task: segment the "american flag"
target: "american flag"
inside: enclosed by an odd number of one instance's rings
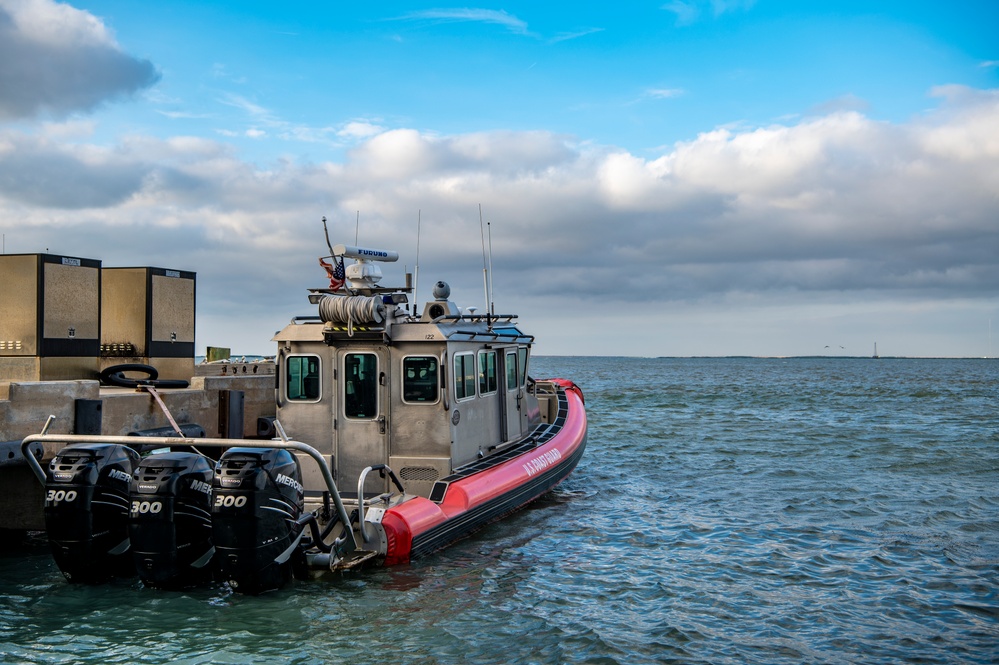
[[[343,287],[345,280],[345,270],[342,257],[333,257],[333,265],[326,263],[321,257],[318,262],[324,267],[330,280],[330,289],[336,291]]]
[[[334,290],[338,290],[344,285],[345,275],[345,270],[343,260],[344,259],[340,258],[335,260],[335,267],[330,276],[330,288]]]

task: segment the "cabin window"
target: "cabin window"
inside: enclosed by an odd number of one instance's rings
[[[344,408],[345,416],[349,418],[366,419],[373,419],[377,416],[378,368],[377,356],[372,353],[347,353],[344,357]]]
[[[507,390],[513,390],[517,389],[519,385],[518,378],[518,367],[517,352],[513,351],[506,352],[506,386]]]
[[[496,351],[481,351],[478,353],[479,373],[479,394],[484,395],[496,393],[498,382],[496,362]]]
[[[473,353],[462,353],[454,356],[454,370],[455,398],[459,400],[474,397],[476,393],[475,384],[476,380],[475,357]]]
[[[412,356],[403,359],[403,401],[410,403],[426,403],[437,402],[439,395],[439,384],[438,359],[433,356]]]
[[[320,370],[321,364],[319,356],[309,355],[290,356],[286,359],[285,368],[285,387],[287,399],[291,401],[318,401],[321,396],[321,377]]]
[[[519,375],[519,384],[525,387],[528,370],[528,347],[521,347],[518,349],[519,359],[518,367]]]

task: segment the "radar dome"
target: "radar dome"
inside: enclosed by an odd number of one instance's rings
[[[443,281],[437,281],[434,287],[433,295],[436,300],[446,300],[450,297],[451,290],[448,284]]]

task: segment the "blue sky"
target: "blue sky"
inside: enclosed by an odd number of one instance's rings
[[[294,314],[309,312],[303,288],[322,284],[315,260],[324,248],[319,219],[328,216],[339,239],[359,241],[398,250],[412,271],[420,218],[421,280],[447,279],[459,305],[482,306],[479,204],[491,226],[497,307],[520,313],[545,354],[702,355],[868,355],[877,341],[882,355],[979,356],[989,354],[989,324],[999,330],[999,2],[922,2],[660,1],[578,6],[574,3],[430,4],[407,3],[135,2],[0,0],[0,228],[7,253],[48,251],[102,259],[106,265],[156,265],[198,272],[198,346],[227,345],[245,353],[270,352],[269,336]]]
[[[927,98],[932,87],[948,83],[990,88],[997,81],[995,64],[989,64],[999,12],[995,2],[959,3],[944,11],[937,3],[887,2],[844,2],[761,2],[630,3],[584,7],[559,3],[515,3],[476,8],[384,2],[373,8],[347,3],[254,3],[169,2],[150,7],[124,1],[76,4],[104,19],[127,52],[151,60],[163,74],[149,105],[118,107],[115,121],[165,138],[178,133],[225,136],[252,158],[266,162],[284,150],[300,156],[309,140],[325,144],[314,158],[330,159],[329,148],[349,147],[350,124],[457,134],[490,130],[549,131],[649,155],[715,127],[736,124],[755,127],[835,110],[859,110],[876,119],[901,122],[935,105]]]

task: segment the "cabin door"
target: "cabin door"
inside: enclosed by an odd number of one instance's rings
[[[522,409],[523,392],[519,378],[521,375],[517,347],[502,349],[503,364],[504,368],[502,374],[504,378],[503,395],[504,425],[504,440],[508,441],[520,438],[523,434],[521,413]]]
[[[346,496],[356,495],[359,476],[365,467],[378,464],[387,464],[389,445],[388,420],[388,352],[383,348],[376,347],[369,349],[350,348],[338,350],[336,387],[337,397],[335,428],[336,436],[335,464],[337,489]],[[365,481],[364,494],[385,492],[387,485],[377,472],[371,472]]]

